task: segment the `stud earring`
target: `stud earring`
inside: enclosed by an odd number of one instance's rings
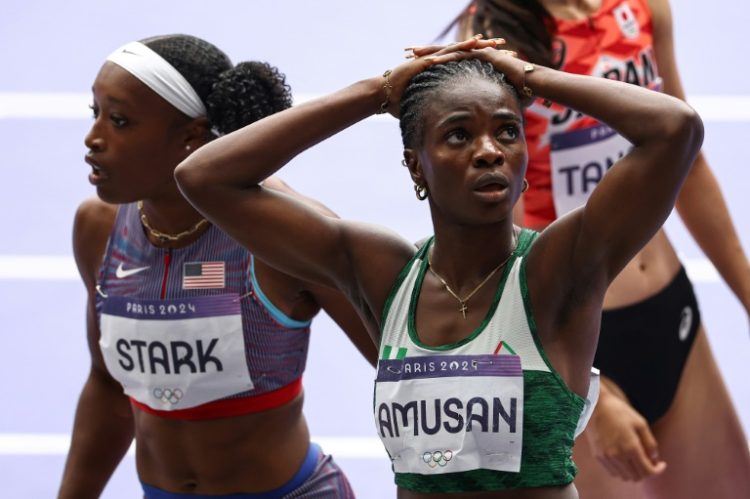
[[[190,151],[191,149],[191,147],[188,143],[185,147],[186,152],[187,151]]]

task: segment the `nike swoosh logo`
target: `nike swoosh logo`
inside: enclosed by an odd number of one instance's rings
[[[143,267],[134,268],[126,270],[123,267],[123,263],[121,262],[116,270],[115,274],[118,279],[122,279],[138,273],[149,268],[149,266]]]
[[[126,49],[124,49],[123,48],[122,53],[124,53],[138,56],[141,55],[134,52],[130,51]]]

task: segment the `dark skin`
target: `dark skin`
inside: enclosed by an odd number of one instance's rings
[[[107,372],[98,343],[101,334],[94,307],[98,273],[116,212],[115,203],[129,203],[141,199],[152,227],[172,235],[191,228],[202,216],[182,197],[174,182],[173,171],[177,163],[208,142],[208,123],[205,118],[189,119],[119,66],[106,62],[93,85],[94,123],[84,142],[90,151],[85,158],[92,166],[91,180],[100,198],[83,202],[76,215],[73,233],[74,254],[88,293],[87,332],[92,367],[78,403],[71,446],[59,494],[59,498],[97,498],[134,437],[138,441],[136,461],[139,477],[145,483],[172,492],[221,495],[241,491],[252,492],[270,490],[288,481],[298,469],[309,446],[309,432],[302,412],[303,396],[269,411],[216,420],[190,421],[161,418],[132,408],[120,385]],[[340,293],[328,287],[303,281],[283,273],[256,259],[256,276],[266,296],[286,315],[298,321],[311,320],[322,308],[344,329],[372,365],[376,360],[377,350],[354,310]],[[295,192],[280,180],[272,177],[266,187],[294,198],[322,216],[335,216],[329,209]],[[187,245],[198,239],[205,229],[181,241],[165,244],[151,238],[154,245],[167,248]]]
[[[524,81],[540,95],[596,116],[625,135],[636,146],[602,181],[586,207],[552,224],[540,236],[528,255],[527,280],[539,336],[551,363],[572,391],[585,396],[598,333],[602,299],[609,283],[630,258],[663,223],[702,140],[702,124],[693,110],[678,100],[614,81],[576,76],[540,68],[524,75],[523,62],[472,38],[396,67],[390,77],[393,90],[389,97],[393,114],[408,80],[429,65],[470,57],[489,62],[518,88]],[[384,303],[397,276],[415,252],[414,245],[381,228],[321,216],[295,200],[256,185],[302,151],[375,112],[386,97],[382,76],[362,81],[329,96],[280,113],[207,146],[178,167],[175,174],[184,193],[203,214],[274,265],[300,277],[340,288],[379,331]],[[509,90],[473,77],[443,87],[428,104],[423,115],[423,135],[403,153],[413,181],[428,188],[435,239],[431,264],[457,293],[463,297],[509,254],[514,240],[512,209],[521,192],[526,159],[520,104]],[[466,321],[457,312],[457,301],[446,294],[435,277],[428,273],[417,300],[417,327],[420,341],[432,346],[450,344],[471,334],[486,312],[500,275],[496,276],[472,298]],[[462,498],[577,498],[574,485],[563,486],[495,492],[450,494]],[[264,213],[262,224],[250,235],[243,220]],[[419,494],[399,488],[399,498],[441,497],[447,494]],[[293,249],[282,242],[293,234],[301,240]]]
[[[422,148],[417,154],[407,153],[407,165],[421,165],[413,174],[415,181],[431,186],[429,201],[434,216],[436,240],[432,258],[433,270],[450,283],[461,283],[454,290],[460,296],[467,296],[513,249],[513,239],[500,241],[498,234],[508,234],[507,220],[501,218],[522,188],[520,170],[526,163],[526,150],[518,117],[520,110],[518,103],[508,94],[498,94],[496,85],[478,80],[471,88],[461,85],[450,86],[438,92],[429,104],[425,115],[433,125],[425,128]],[[471,299],[465,318],[457,312],[460,304],[450,294],[446,293],[441,282],[430,272],[422,288],[417,308],[417,324],[421,325],[419,337],[422,342],[431,346],[457,342],[466,336],[467,326],[471,331],[480,325],[491,303],[502,273],[498,271]],[[467,260],[480,257],[487,265],[471,269],[456,268],[444,259],[444,251],[448,246],[452,252],[465,254]],[[464,270],[473,270],[477,273],[468,280],[459,278]]]
[[[599,400],[586,431],[577,442],[574,457],[580,469],[576,482],[583,493],[594,497],[627,498],[643,495],[651,497],[750,497],[750,455],[743,430],[717,368],[701,325],[682,374],[680,384],[668,411],[651,424],[634,408],[621,388],[603,372]],[[750,263],[743,249],[719,184],[705,156],[699,152],[676,200],[675,209],[694,239],[750,316]],[[680,260],[666,233],[661,229],[629,263],[610,286],[604,302],[604,311],[642,302],[662,290],[675,278],[681,266]],[[676,61],[671,10],[667,0],[648,0],[653,33],[653,49],[664,92],[682,100],[686,99]],[[542,4],[554,18],[580,22],[595,15],[603,6],[602,0],[540,0]],[[527,212],[532,228],[541,229],[547,223],[546,219]],[[710,394],[711,404],[703,404],[697,408],[691,402],[701,392]],[[693,429],[700,425],[717,429],[697,440]],[[516,220],[524,219],[524,204],[522,198],[515,208]],[[693,439],[699,452],[685,452],[685,439]],[[415,55],[427,55],[430,47],[414,48]],[[464,31],[474,23],[468,11],[463,26]],[[715,481],[715,476],[718,471],[732,480]]]

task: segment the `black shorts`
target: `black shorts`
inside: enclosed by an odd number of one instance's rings
[[[634,408],[651,424],[667,412],[675,395],[682,372],[700,324],[700,315],[693,287],[683,267],[669,284],[654,296],[636,304],[603,312],[600,337],[593,365],[601,370],[601,374],[613,380],[623,391]]]

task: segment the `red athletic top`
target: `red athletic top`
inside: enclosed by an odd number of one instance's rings
[[[593,141],[612,133],[607,127],[599,127],[594,138],[584,139],[562,133],[599,125],[595,120],[557,104],[548,109],[536,101],[526,112],[526,136],[529,152],[528,176],[529,188],[524,195],[525,225],[534,228],[546,226],[567,210],[556,210],[556,203],[570,207],[590,192],[609,166],[624,153],[623,146],[609,146],[609,152],[598,151],[579,154],[581,147],[589,147]],[[650,9],[646,0],[602,0],[601,8],[587,19],[574,21],[555,18],[557,32],[553,39],[553,58],[561,70],[572,73],[605,77],[653,88],[659,87],[658,73],[653,48],[653,29]],[[552,173],[552,143],[559,152],[556,173]],[[558,181],[557,189],[553,188],[553,181]],[[570,199],[562,199],[566,194],[570,194]]]

